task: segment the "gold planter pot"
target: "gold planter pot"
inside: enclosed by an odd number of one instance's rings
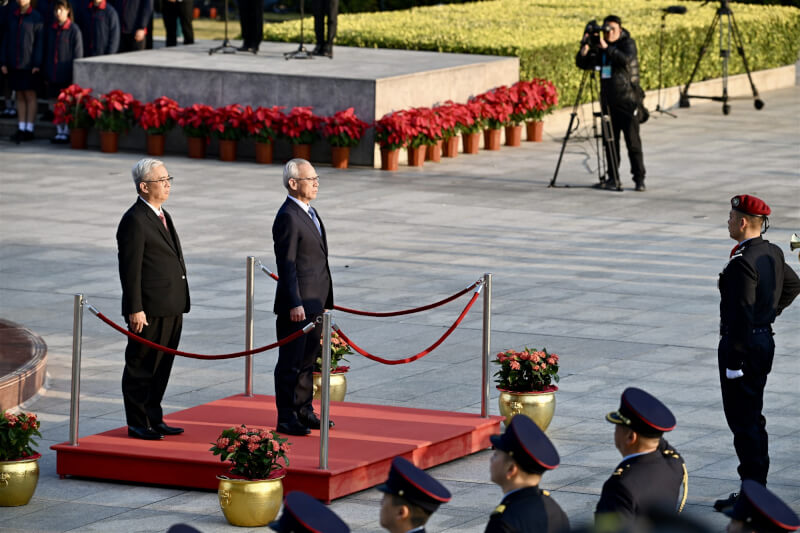
[[[334,373],[330,375],[330,401],[344,401],[346,395],[347,387],[346,373]],[[313,399],[321,399],[321,390],[322,376],[318,373],[313,373]]]
[[[229,523],[235,526],[248,527],[254,527],[265,526],[275,519],[280,509],[283,499],[283,489],[282,480],[284,476],[272,479],[250,481],[252,480],[231,479],[224,476],[216,476],[219,481],[218,496],[222,512]]]
[[[27,505],[34,493],[38,482],[39,472],[38,459],[42,456],[38,454],[34,458],[15,461],[0,461],[0,506],[6,507]]]
[[[553,417],[556,404],[555,391],[545,392],[513,392],[500,390],[499,400],[499,408],[501,415],[505,417],[505,423],[507,427],[515,415],[522,414],[530,418],[545,432]]]

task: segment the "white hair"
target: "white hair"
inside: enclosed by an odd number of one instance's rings
[[[287,162],[284,167],[283,174],[283,183],[287,190],[289,189],[289,180],[298,178],[299,174],[299,167],[303,165],[310,165],[310,162],[304,159],[300,158],[294,158]]]
[[[163,161],[152,158],[143,158],[134,165],[132,169],[132,176],[137,192],[139,191],[139,184],[145,180],[154,169],[164,165]]]

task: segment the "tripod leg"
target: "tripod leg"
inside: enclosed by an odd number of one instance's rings
[[[705,54],[713,36],[715,27],[719,20],[719,14],[717,13],[714,17],[711,25],[708,31],[703,45],[701,46],[699,54],[689,79],[680,95],[679,105],[681,108],[690,107],[688,92],[690,86],[696,74],[702,59]]]
[[[763,101],[759,96],[758,91],[753,81],[746,57],[743,44],[733,12],[730,12],[729,16],[732,23],[732,29],[734,42],[737,48],[737,51],[741,57],[750,84],[754,99],[754,107],[758,110],[762,109],[764,105]]]
[[[604,109],[601,119],[604,148],[608,159],[607,164],[608,173],[617,190],[621,190],[621,184],[619,178],[619,163],[616,150],[616,145],[611,118],[610,114],[605,113]]]
[[[553,177],[547,187],[554,187],[555,185],[566,146],[570,136],[573,131],[573,124],[577,116],[577,111],[580,104],[582,93],[589,71],[584,71],[570,118],[570,120],[562,144],[559,156]]]

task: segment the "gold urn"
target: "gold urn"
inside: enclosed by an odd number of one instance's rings
[[[267,525],[277,517],[283,500],[283,489],[282,480],[284,476],[272,479],[258,480],[231,479],[224,476],[216,476],[219,481],[218,492],[219,502],[223,513],[228,522],[234,526],[247,527],[257,527]]]
[[[555,391],[543,392],[516,392],[500,390],[499,403],[500,414],[505,417],[505,425],[508,426],[515,415],[522,414],[532,419],[541,430],[545,432],[553,417],[556,404]]]
[[[39,470],[38,459],[42,456],[38,454],[35,457],[27,459],[14,461],[0,461],[0,506],[6,507],[27,505],[34,493],[38,482],[39,474]]]
[[[343,372],[339,373],[332,373],[330,376],[330,401],[344,401],[347,389],[346,373]],[[314,372],[313,377],[313,399],[321,399],[321,394],[322,374]]]

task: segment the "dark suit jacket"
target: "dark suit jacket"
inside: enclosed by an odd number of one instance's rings
[[[127,318],[130,314],[142,311],[149,317],[173,316],[189,312],[190,300],[185,266],[179,239],[170,215],[162,209],[171,232],[167,232],[158,217],[144,201],[137,199],[136,203],[122,216],[117,232],[119,271],[122,288],[122,314]]]
[[[277,267],[279,278],[277,285],[274,312],[279,315],[287,315],[290,309],[303,305],[306,315],[317,314],[333,307],[333,296],[331,276],[327,258],[327,244],[325,230],[321,220],[322,236],[318,231],[310,216],[304,210],[288,197],[277,213],[272,229]]]

